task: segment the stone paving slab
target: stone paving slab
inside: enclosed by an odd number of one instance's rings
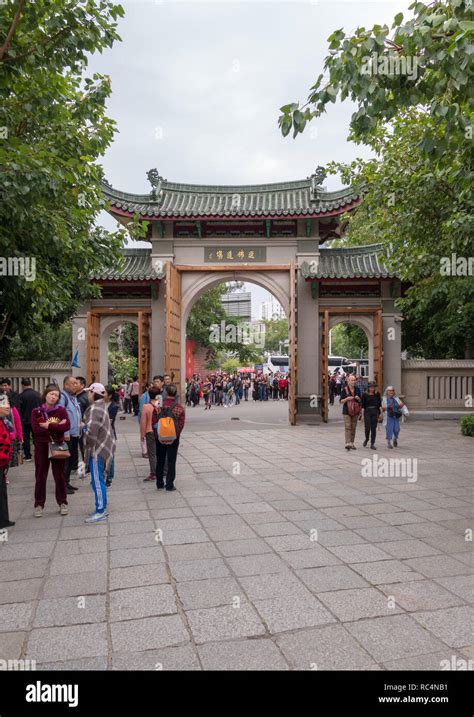
[[[86,481],[74,480],[80,490],[69,499],[70,515],[60,517],[55,504],[53,482],[49,478],[45,516],[33,518],[32,463],[13,470],[9,487],[10,512],[16,523],[0,546],[0,655],[13,659],[36,659],[38,669],[71,670],[331,669],[358,670],[437,669],[444,658],[474,659],[473,621],[469,606],[474,594],[472,542],[466,538],[474,510],[474,493],[468,468],[472,460],[472,441],[461,436],[454,422],[404,424],[403,444],[396,457],[418,458],[418,480],[410,484],[404,478],[363,477],[360,464],[369,451],[344,452],[342,423],[337,421],[326,426],[242,426],[237,430],[193,431],[191,418],[181,444],[175,494],[156,490],[154,483],[143,483],[149,464],[141,458],[136,423],[128,419],[119,423],[121,437],[113,488],[109,491],[109,521],[94,526],[84,525],[84,518],[92,509],[92,494]],[[241,473],[234,476],[234,461],[240,462]]]
[[[199,646],[198,650],[204,669],[211,670],[289,670],[287,662],[275,643],[268,639],[263,639],[242,640],[238,641],[234,640],[221,642],[210,643]]]
[[[305,670],[360,670],[377,668],[377,664],[368,652],[340,625],[332,625],[315,629],[307,630],[278,637],[277,642],[294,669]]]

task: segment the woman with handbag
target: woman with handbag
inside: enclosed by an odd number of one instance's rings
[[[360,390],[356,384],[356,377],[351,373],[347,380],[347,384],[341,389],[340,396],[340,403],[343,404],[343,411],[345,431],[345,446],[346,450],[356,449],[354,442],[356,432],[357,422],[361,417],[361,399]]]
[[[68,515],[65,473],[65,459],[71,455],[64,440],[64,435],[70,428],[70,422],[66,409],[58,404],[60,397],[60,388],[55,384],[48,384],[43,392],[41,399],[41,405],[33,410],[31,414],[31,422],[35,445],[35,517],[42,517],[46,498],[46,483],[50,465],[51,465],[56,491],[56,500],[59,506],[60,515]]]
[[[369,441],[369,434],[371,443],[370,448],[376,451],[375,441],[378,420],[382,418],[381,407],[382,400],[379,392],[376,391],[376,384],[373,380],[368,383],[367,391],[363,392],[361,404],[363,413],[365,428],[365,440],[362,446],[366,447]]]
[[[382,410],[385,416],[386,434],[387,445],[390,450],[398,446],[398,438],[400,431],[400,420],[403,415],[408,415],[408,410],[404,403],[397,395],[393,386],[387,386],[382,403]]]

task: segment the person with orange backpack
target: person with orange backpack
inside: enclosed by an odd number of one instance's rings
[[[185,422],[185,409],[181,404],[176,403],[177,389],[176,384],[169,384],[166,388],[167,395],[164,399],[162,406],[154,408],[153,425],[156,441],[156,481],[157,489],[166,488],[167,492],[176,490],[174,484],[176,473],[176,463],[180,438]],[[164,482],[164,473],[165,461],[167,465],[166,486]]]

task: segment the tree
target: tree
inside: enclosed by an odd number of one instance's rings
[[[138,361],[136,356],[126,356],[118,354],[109,354],[109,363],[112,370],[114,383],[123,383],[127,380],[130,380],[138,374]]]
[[[224,372],[231,373],[235,373],[240,366],[240,361],[236,358],[229,358],[222,364],[222,368]]]
[[[232,357],[238,358],[240,364],[246,365],[260,359],[262,350],[253,344],[246,344],[239,340],[237,336],[235,341],[229,340],[227,336],[220,331],[222,321],[226,327],[238,327],[242,320],[237,316],[228,316],[221,302],[221,298],[225,294],[235,290],[235,285],[222,283],[210,289],[197,300],[190,313],[187,325],[187,337],[195,341],[201,346],[213,349],[214,355],[208,363],[209,368],[218,367],[220,363],[217,357],[223,350],[227,358]],[[241,284],[237,283],[237,288],[241,288]],[[212,331],[217,326],[219,331]],[[214,337],[219,334],[218,340]]]
[[[111,92],[110,78],[102,75],[85,76],[89,55],[112,46],[119,38],[116,29],[118,18],[124,15],[123,7],[107,0],[95,3],[88,0],[18,0],[0,5],[0,175],[2,190],[0,209],[0,256],[10,258],[9,266],[0,266],[2,277],[0,293],[0,365],[7,360],[11,339],[16,332],[22,341],[28,341],[31,331],[45,323],[58,326],[73,315],[79,303],[92,296],[100,296],[100,288],[90,286],[89,277],[104,267],[118,267],[126,234],[124,229],[109,233],[94,223],[103,205],[101,186],[103,171],[98,161],[110,144],[116,130],[115,122],[105,115],[105,104]],[[145,226],[136,219],[129,230],[136,238],[143,234]]]
[[[280,126],[284,136],[294,129],[294,136],[303,131],[308,121],[323,114],[330,103],[350,97],[358,105],[350,124],[350,138],[369,146],[376,156],[372,162],[358,160],[350,165],[330,165],[329,171],[339,171],[343,180],[365,190],[363,205],[349,218],[348,243],[385,243],[390,253],[389,265],[412,286],[398,304],[408,320],[404,328],[404,345],[413,352],[431,356],[462,357],[474,344],[474,292],[472,278],[466,274],[442,274],[443,263],[454,255],[466,260],[473,254],[471,177],[473,108],[469,80],[472,86],[472,38],[474,27],[472,6],[462,0],[439,0],[428,5],[420,2],[412,3],[413,17],[405,22],[401,12],[395,16],[391,29],[376,24],[370,31],[359,27],[351,37],[339,28],[330,37],[329,53],[324,62],[325,75],[319,76],[304,107],[294,103],[281,108]]]
[[[466,198],[454,192],[443,171],[428,171],[419,141],[425,132],[425,125],[433,121],[425,113],[411,110],[401,114],[392,124],[392,131],[371,144],[377,152],[376,160],[367,161],[357,160],[350,165],[334,164],[329,166],[329,171],[340,172],[345,181],[365,184],[367,190],[362,203],[354,214],[350,217],[345,244],[352,245],[380,242],[386,245],[391,255],[386,261],[397,274],[410,285],[397,302],[397,307],[405,317],[402,335],[402,345],[411,355],[429,358],[463,358],[474,343],[474,281],[467,273],[457,276],[452,271],[451,255],[472,256],[471,222],[466,216],[468,203]],[[449,258],[449,273],[442,270]],[[451,158],[456,162],[461,160],[460,156]]]
[[[196,302],[191,311],[188,319],[186,331],[189,339],[194,340],[200,345],[206,347],[212,347],[218,350],[218,346],[210,340],[212,326],[228,319],[227,315],[221,301],[222,296],[227,292],[226,284],[222,283],[206,291]]]
[[[359,327],[352,324],[343,323],[335,326],[331,331],[331,352],[333,356],[341,356],[352,359],[368,358],[368,341],[365,332]]]
[[[34,331],[31,331],[27,341],[22,340],[18,335],[14,336],[11,342],[10,349],[10,361],[71,361],[72,330],[70,321],[53,328],[47,324],[36,325]]]
[[[265,328],[265,350],[271,353],[278,353],[281,349],[281,345],[288,341],[289,336],[288,319],[275,319],[273,320],[264,320]]]
[[[138,326],[130,322],[126,322],[118,327],[110,336],[109,341],[109,351],[112,353],[118,353],[127,356],[138,356]]]

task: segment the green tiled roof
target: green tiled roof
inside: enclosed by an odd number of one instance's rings
[[[352,206],[359,203],[362,194],[347,188],[332,192],[323,191],[320,186],[314,187],[311,176],[307,179],[281,183],[254,185],[233,185],[227,186],[182,184],[161,180],[154,193],[144,194],[132,194],[119,191],[104,182],[103,187],[104,198],[110,203],[110,210],[132,216],[137,213],[142,217],[162,219],[168,218],[233,217],[280,217],[305,216],[312,217],[341,214]]]
[[[307,262],[303,262],[300,267],[301,274],[305,278],[321,279],[326,278],[388,278],[397,276],[389,271],[384,262],[384,256],[386,256],[386,250],[382,244],[376,244],[359,247],[337,248],[321,248],[318,266],[312,266]]]
[[[102,280],[141,281],[162,279],[164,275],[164,269],[157,271],[153,268],[151,260],[151,249],[145,248],[137,249],[123,249],[123,262],[122,266],[119,270],[113,269],[105,269],[99,274],[95,274],[91,279]]]

